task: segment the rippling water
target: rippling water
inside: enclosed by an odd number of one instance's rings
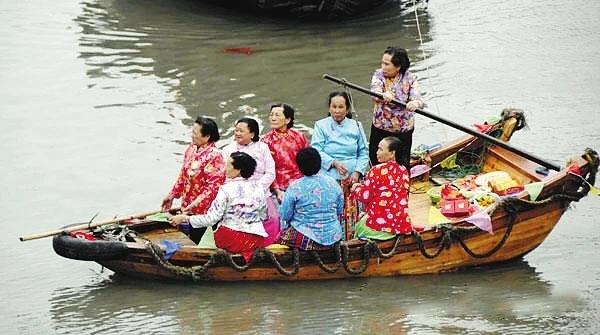
[[[253,115],[267,125],[267,105],[282,100],[296,107],[299,127],[310,133],[312,123],[326,114],[325,96],[336,87],[320,78],[326,72],[366,86],[385,46],[394,44],[408,48],[430,111],[468,126],[509,106],[525,109],[531,129],[517,133],[511,143],[559,164],[588,146],[600,150],[597,118],[600,47],[600,3],[578,1],[434,1],[416,16],[393,5],[350,20],[318,23],[291,22],[275,18],[249,16],[187,0],[44,2],[35,0],[6,3],[0,12],[0,59],[2,98],[0,117],[0,149],[4,156],[0,168],[0,218],[4,232],[1,238],[0,330],[3,334],[88,333],[243,333],[409,333],[413,334],[550,333],[596,333],[600,326],[600,261],[596,254],[600,243],[596,214],[600,209],[600,199],[588,197],[568,211],[546,241],[523,260],[496,267],[443,275],[308,283],[266,283],[185,285],[139,281],[112,275],[94,263],[71,261],[54,255],[49,239],[20,243],[16,236],[54,229],[67,223],[86,221],[99,211],[99,219],[156,209],[176,176],[192,119],[201,114],[216,117],[223,132],[222,146],[231,137],[232,123],[243,115]],[[414,144],[448,141],[459,133],[420,116]],[[368,124],[369,99],[354,93],[359,119]],[[253,48],[250,55],[223,52],[232,46]]]

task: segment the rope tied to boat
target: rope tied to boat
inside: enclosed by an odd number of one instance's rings
[[[556,201],[562,201],[566,203],[577,201],[586,196],[590,189],[589,185],[580,182],[574,185],[565,186],[562,193],[552,194],[543,199],[534,201],[513,197],[504,199],[491,210],[490,216],[500,207],[506,211],[508,218],[505,231],[502,237],[494,247],[483,253],[476,252],[467,245],[465,240],[471,233],[482,231],[477,227],[452,224],[441,224],[435,227],[442,232],[435,251],[429,252],[420,233],[415,231],[411,235],[415,240],[422,256],[429,259],[437,258],[445,249],[449,249],[453,243],[458,243],[467,254],[474,258],[486,258],[491,256],[502,248],[510,236],[514,225],[517,221],[519,212]],[[296,248],[292,249],[292,260],[291,269],[287,269],[282,265],[273,252],[265,248],[256,249],[253,254],[252,261],[243,265],[237,264],[234,259],[235,255],[223,249],[218,249],[205,264],[188,267],[174,265],[164,258],[161,248],[148,239],[141,236],[136,236],[146,241],[145,245],[149,252],[162,267],[178,275],[190,277],[195,281],[208,279],[208,268],[220,263],[221,258],[229,266],[240,273],[246,271],[259,259],[268,258],[280,274],[288,277],[296,275],[300,270],[300,251]],[[342,266],[347,273],[354,275],[359,275],[367,270],[372,255],[386,259],[393,257],[401,246],[405,236],[397,235],[393,246],[388,252],[384,252],[378,243],[368,239],[360,248],[361,258],[354,260],[350,259],[351,248],[346,241],[340,241],[325,253],[333,250],[335,261],[331,266],[325,264],[319,251],[309,251],[321,270],[327,273],[336,273]],[[589,168],[585,176],[579,177],[591,185],[594,184],[600,160],[594,150],[587,148],[583,157],[589,164]],[[123,229],[116,235],[125,238],[130,234]],[[350,267],[350,262],[360,260],[360,265],[355,268]],[[104,227],[103,234],[107,232],[110,227]],[[570,190],[577,186],[575,191]]]

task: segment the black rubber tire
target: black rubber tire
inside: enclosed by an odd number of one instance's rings
[[[119,259],[122,258],[128,254],[128,248],[125,243],[117,241],[105,241],[101,240],[91,241],[73,237],[69,235],[58,235],[53,238],[53,249],[57,254],[66,258],[88,261],[109,260]]]

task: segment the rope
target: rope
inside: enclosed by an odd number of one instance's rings
[[[353,269],[348,265],[349,257],[348,259],[349,253],[349,248],[346,242],[340,242],[342,250],[342,261],[344,268],[346,272],[353,275],[357,275],[363,273],[367,269],[370,257],[370,245],[366,243],[363,246],[362,250],[363,252],[361,265],[357,268]]]
[[[337,272],[342,265],[341,246],[340,242],[337,242],[334,247],[335,255],[337,260],[333,267],[329,267],[324,264],[321,258],[319,253],[316,251],[311,251],[311,254],[316,261],[319,267],[324,271],[328,273],[333,273]]]
[[[265,252],[275,266],[279,273],[286,276],[292,276],[298,273],[300,268],[299,263],[299,250],[295,247],[292,251],[293,262],[291,270],[286,270],[280,263],[272,252],[268,249],[264,249]]]

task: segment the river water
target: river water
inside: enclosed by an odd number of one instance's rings
[[[431,1],[427,9],[403,13],[395,4],[354,19],[310,23],[246,15],[186,0],[106,0],[54,1],[31,0],[5,3],[0,13],[0,79],[2,103],[0,109],[0,220],[4,232],[0,238],[0,334],[200,334],[292,334],[303,333],[450,334],[597,333],[600,328],[600,270],[598,220],[600,198],[587,197],[568,210],[546,241],[523,259],[509,264],[442,275],[304,283],[181,284],[148,282],[116,276],[94,263],[68,260],[53,254],[50,239],[21,242],[16,237],[88,220],[96,213],[103,219],[156,209],[176,177],[185,145],[190,141],[190,121],[200,114],[217,117],[226,144],[232,134],[232,123],[243,115],[255,116],[267,125],[267,105],[280,100],[296,106],[298,128],[310,133],[311,125],[326,114],[326,94],[337,87],[320,78],[326,72],[366,86],[387,45],[407,47],[431,112],[469,126],[510,106],[525,109],[530,127],[517,133],[511,143],[559,165],[588,147],[600,150],[596,107],[600,104],[597,80],[600,76],[600,2],[543,0]],[[448,141],[461,134],[436,122],[418,116],[414,144]],[[369,99],[355,92],[358,118],[368,124]],[[251,55],[223,52],[234,47],[252,47]]]

